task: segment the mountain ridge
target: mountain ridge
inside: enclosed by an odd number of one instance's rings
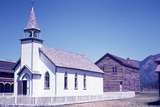
[[[160,54],[154,54],[156,55],[151,55],[145,58],[144,60],[140,61],[140,76],[141,84],[141,88],[146,89],[157,89],[158,87],[158,75],[155,71],[157,64],[156,66],[155,60],[158,58],[160,58]]]

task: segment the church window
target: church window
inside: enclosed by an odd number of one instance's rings
[[[68,76],[67,72],[65,72],[64,77],[64,89],[67,89],[68,87]]]
[[[46,89],[48,89],[50,86],[50,77],[48,72],[46,72],[45,75],[45,84],[44,84]]]
[[[78,84],[77,73],[75,75],[75,88],[77,91],[78,87]]]
[[[83,87],[85,91],[86,89],[86,74],[84,74],[83,81]]]

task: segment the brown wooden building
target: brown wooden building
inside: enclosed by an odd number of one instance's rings
[[[139,66],[139,62],[134,60],[129,59],[124,59],[120,57],[118,57],[109,53],[106,54],[96,62],[96,65],[101,69],[104,71],[104,91],[136,91],[136,92],[140,91],[140,83]]]
[[[4,61],[0,61],[0,93],[12,93],[13,92],[14,80],[14,73],[13,68],[15,65],[15,63],[13,62]]]

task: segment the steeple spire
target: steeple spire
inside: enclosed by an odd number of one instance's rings
[[[37,34],[41,31],[37,23],[36,17],[34,9],[34,7],[32,6],[29,17],[29,19],[25,28],[24,27],[24,32],[27,33],[31,34],[28,36],[30,37],[37,37],[38,35]]]

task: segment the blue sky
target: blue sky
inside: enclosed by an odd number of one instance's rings
[[[48,47],[58,48],[69,51],[84,54],[89,57],[93,61],[95,61],[108,52],[125,58],[129,57],[134,59],[141,60],[147,56],[152,54],[156,54],[160,53],[160,0],[36,0],[35,5],[35,9],[39,25],[43,32],[40,35],[44,42]],[[5,60],[16,61],[20,56],[20,43],[19,39],[24,37],[23,29],[25,26],[28,19],[29,12],[31,8],[31,0],[0,0],[0,50],[1,48],[0,57],[1,60]]]

